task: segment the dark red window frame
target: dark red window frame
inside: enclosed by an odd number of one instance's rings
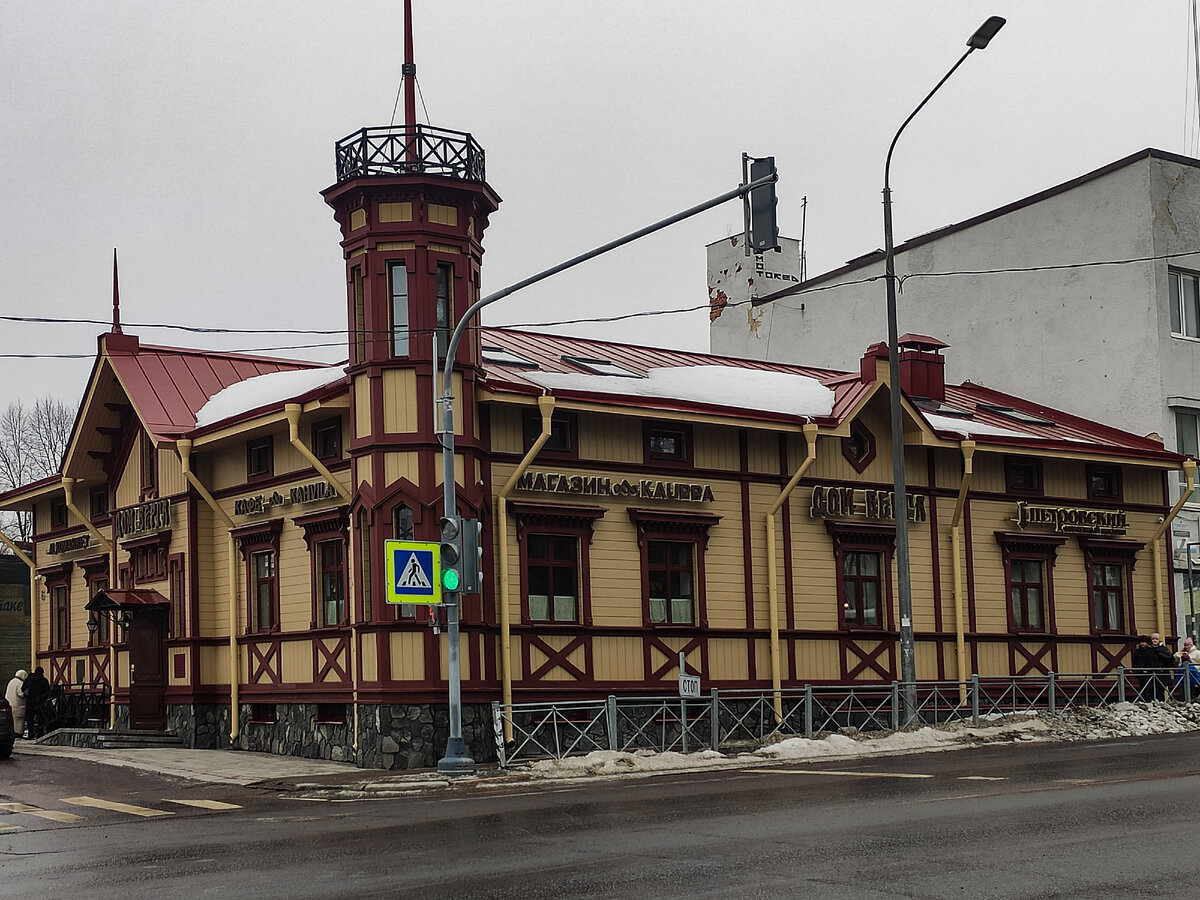
[[[1136,562],[1136,555],[1145,545],[1140,542],[1130,540],[1081,537],[1078,540],[1084,555],[1089,615],[1092,632],[1099,634],[1133,634],[1137,626],[1134,614],[1133,571]],[[1096,566],[1120,566],[1122,576],[1120,584],[1116,586],[1121,590],[1120,607],[1122,621],[1114,623],[1104,620],[1098,615],[1096,589],[1100,588],[1108,590],[1115,586],[1096,584]]]
[[[274,473],[273,464],[273,437],[267,437],[248,441],[246,445],[246,470],[247,482],[259,481],[272,477]]]
[[[839,629],[850,631],[863,631],[878,632],[896,630],[893,607],[892,562],[895,546],[895,526],[869,525],[826,520],[826,529],[832,538],[837,582],[838,616]],[[873,553],[879,556],[881,584],[880,604],[882,609],[881,622],[877,625],[848,621],[846,615],[846,576],[844,572],[847,553]]]
[[[1043,464],[1040,458],[1029,456],[1010,456],[1004,458],[1005,484],[1007,493],[1028,496],[1044,496]],[[1018,484],[1018,479],[1020,471],[1026,471],[1028,475],[1029,486]],[[1022,476],[1020,480],[1027,480]]]
[[[1086,470],[1087,496],[1089,500],[1102,500],[1119,501],[1123,500],[1123,481],[1121,468],[1117,466],[1103,465],[1087,465]],[[1107,478],[1110,487],[1105,489],[1098,484]]]
[[[648,628],[662,629],[708,627],[706,593],[705,557],[709,538],[709,529],[720,522],[720,516],[708,513],[656,509],[630,508],[627,515],[636,528],[640,557],[643,625]],[[692,543],[693,588],[693,621],[689,623],[673,623],[669,614],[665,622],[652,621],[650,571],[650,543]]]
[[[995,538],[1001,549],[1005,572],[1005,601],[1009,633],[1057,634],[1054,595],[1054,569],[1056,564],[1058,548],[1067,542],[1066,538],[1052,535],[1015,532],[995,531]],[[1038,629],[1019,622],[1014,612],[1012,599],[1014,589],[1021,589],[1021,582],[1014,581],[1013,562],[1018,560],[1041,562],[1043,583],[1042,611],[1044,625]]]
[[[312,449],[315,456],[320,460],[340,460],[342,456],[342,420],[340,416],[314,423],[312,427]]]
[[[280,631],[279,558],[279,545],[283,522],[281,518],[252,524],[235,530],[233,534],[239,543],[245,566],[246,599],[244,633],[272,633]],[[263,628],[258,608],[260,587],[266,584],[270,591],[271,622]],[[273,553],[273,575],[263,578],[258,577],[255,570],[256,554]]]
[[[693,461],[693,426],[689,423],[643,421],[643,445],[644,459],[649,463],[684,465],[691,465]],[[675,436],[678,442],[678,450],[672,454],[655,449],[656,438]]]
[[[528,535],[533,534],[575,538],[578,546],[578,581],[579,585],[578,620],[574,623],[558,623],[536,620],[536,624],[544,628],[592,626],[590,576],[590,549],[595,521],[604,516],[606,511],[603,507],[512,502],[507,505],[516,522],[516,530],[521,560],[521,618],[523,624],[534,624],[535,620],[530,617],[528,601],[530,582],[528,550]]]
[[[551,415],[551,434],[547,441],[539,452],[539,458],[552,459],[578,459],[578,416],[572,412],[556,412]],[[527,450],[541,433],[541,416],[537,410],[524,410],[523,415],[523,426],[524,446]]]
[[[349,515],[346,506],[295,518],[293,522],[304,530],[304,539],[310,555],[310,628],[330,628],[347,626],[349,622],[348,568],[349,552]],[[323,591],[325,570],[322,555],[331,543],[336,545],[338,558],[335,573],[338,577],[337,590],[340,596],[340,614],[336,622],[326,621]]]

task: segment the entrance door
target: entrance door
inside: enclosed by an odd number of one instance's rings
[[[127,638],[130,662],[130,727],[134,730],[166,730],[166,658],[164,642],[166,635],[166,610],[155,607],[144,607],[135,610],[127,632]]]

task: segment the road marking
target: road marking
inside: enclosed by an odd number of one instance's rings
[[[1097,783],[1094,779],[1055,779],[1053,783],[1077,785],[1087,785]]]
[[[0,831],[22,830],[22,826],[3,822],[0,822]]]
[[[176,799],[164,798],[163,802],[172,803],[192,807],[214,810],[226,810],[243,808],[239,805],[220,801],[200,799]]]
[[[1000,781],[1009,780],[1005,777],[986,776],[960,776],[958,780],[975,781]]]
[[[872,772],[859,771],[819,770],[785,770],[777,770],[783,774],[820,775],[851,777],[898,778],[918,779],[933,778],[932,774]]]
[[[64,811],[47,810],[21,803],[0,803],[0,809],[16,813],[23,813],[49,820],[66,823],[81,821],[84,817]]]
[[[85,796],[70,798],[62,798],[63,802],[74,805],[109,810],[144,817],[170,816],[175,813],[158,810]]]

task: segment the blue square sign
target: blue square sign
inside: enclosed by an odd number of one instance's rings
[[[385,542],[386,572],[387,582],[386,601],[390,604],[414,603],[437,604],[441,602],[441,587],[438,575],[440,545],[436,543],[389,540]]]

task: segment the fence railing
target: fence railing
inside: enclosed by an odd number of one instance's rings
[[[744,749],[788,737],[812,737],[836,731],[897,731],[904,727],[966,721],[978,726],[985,720],[1013,714],[1031,714],[1125,702],[1162,700],[1187,703],[1200,699],[1200,690],[1171,670],[1141,670],[1120,667],[1112,672],[1005,677],[973,677],[968,681],[917,681],[915,709],[905,710],[900,684],[802,686],[775,691],[712,689],[707,697],[686,699],[675,697],[609,697],[590,700],[492,705],[498,759],[503,767],[519,761],[582,755],[597,750],[633,752],[639,750],[692,752],[701,749]],[[512,729],[512,741],[505,741],[505,721]]]
[[[434,174],[474,181],[484,181],[485,155],[483,150],[470,134],[424,125],[415,125],[362,129],[338,141],[335,150],[338,183],[354,177],[402,174]]]

